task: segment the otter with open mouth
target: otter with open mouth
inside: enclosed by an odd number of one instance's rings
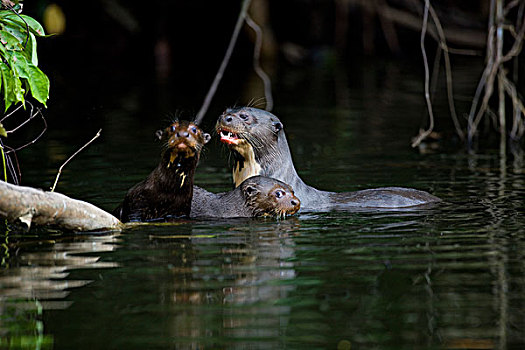
[[[191,212],[190,217],[215,218],[256,217],[271,217],[282,218],[294,214],[299,210],[301,202],[295,195],[291,187],[278,180],[262,176],[254,176],[243,181],[238,187],[231,191],[222,193],[212,193],[196,186],[194,188]]]
[[[114,210],[113,214],[123,222],[136,221],[168,220],[175,217],[189,216],[193,194],[194,175],[203,146],[210,140],[210,135],[203,132],[194,122],[182,121],[176,121],[167,128],[157,131],[156,136],[165,143],[165,148],[162,153],[159,164],[149,175],[146,179],[132,187],[127,193],[121,205]]]
[[[440,199],[426,192],[409,188],[389,187],[350,192],[338,193],[318,190],[304,183],[297,173],[294,166],[282,123],[276,116],[266,111],[251,107],[240,107],[226,110],[219,118],[216,125],[216,129],[221,141],[229,146],[234,159],[233,178],[235,186],[239,186],[244,180],[252,176],[261,175],[277,179],[291,186],[301,201],[301,209],[312,210],[326,210],[338,208],[358,207],[369,208],[392,208],[411,207],[440,202]]]

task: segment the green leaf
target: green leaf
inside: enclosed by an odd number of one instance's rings
[[[23,46],[25,44],[26,40],[30,40],[25,29],[17,25],[12,26],[8,25],[3,25],[1,30],[4,30],[12,35],[17,38],[19,43]]]
[[[37,21],[31,17],[26,15],[21,15],[22,17],[28,24],[31,29],[31,31],[33,31],[35,35],[40,36],[46,36],[45,31],[41,24]]]
[[[43,28],[38,21],[28,16],[24,15],[18,15],[10,11],[0,11],[0,22],[6,23],[13,22],[24,28],[28,26],[30,31],[37,36],[45,36],[45,32]]]
[[[14,52],[12,56],[13,67],[15,68],[17,72],[19,77],[28,79],[31,77],[30,76],[27,57],[20,52]]]
[[[5,30],[0,30],[0,41],[7,49],[12,50],[16,50],[20,51],[23,50],[23,45],[18,38],[9,32]]]
[[[31,63],[28,63],[29,71],[29,76],[28,80],[30,87],[32,96],[41,103],[47,108],[46,102],[49,97],[49,91],[50,83],[48,77],[37,67]]]
[[[13,56],[14,67],[16,70],[19,77],[25,79],[29,85],[31,93],[34,98],[45,106],[46,106],[46,102],[49,97],[49,80],[47,77],[40,69],[30,62],[28,62],[26,58],[23,54],[19,52],[15,52]]]
[[[37,21],[28,16],[22,15],[18,15],[11,11],[1,10],[0,13],[0,93],[3,97],[5,110],[9,109],[11,105],[19,103],[25,103],[25,99],[24,95],[26,91],[31,93],[34,98],[45,106],[49,96],[49,78],[38,68],[37,45],[36,37],[45,35],[43,28]]]
[[[0,124],[0,136],[5,137],[7,137],[7,133],[5,129],[1,123]]]
[[[7,51],[7,50],[4,45],[0,42],[0,56],[6,60],[10,57],[10,56]]]
[[[30,42],[30,36],[25,26],[20,26],[19,24],[9,21],[1,22],[0,20],[0,26],[2,30],[7,32],[18,39],[19,44],[23,49],[28,50],[28,58],[31,53],[30,46],[29,48]]]
[[[24,89],[22,88],[20,79],[16,70],[11,70],[9,66],[2,62],[0,65],[0,69],[2,73],[2,78],[4,95],[5,111],[14,103],[20,102],[24,103]],[[14,64],[10,61],[11,65]]]
[[[37,46],[37,43],[36,38],[34,34],[30,33],[30,39],[28,45],[26,49],[28,53],[28,58],[30,58],[33,65],[38,66]]]
[[[0,62],[0,70],[2,74],[2,84],[4,95],[4,99],[5,109],[7,112],[7,110],[11,105],[13,101],[13,92],[11,87],[13,86],[12,79],[12,75],[7,65],[2,62],[1,64]]]

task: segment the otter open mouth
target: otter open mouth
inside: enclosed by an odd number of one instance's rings
[[[195,144],[191,143],[184,139],[180,139],[178,140],[173,140],[170,144],[170,164],[174,162],[177,159],[194,157],[196,154]]]
[[[224,129],[220,129],[219,131],[220,141],[224,143],[229,144],[237,145],[241,139],[238,136],[238,135],[228,130]]]

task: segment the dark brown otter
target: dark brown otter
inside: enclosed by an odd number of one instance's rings
[[[244,181],[236,188],[229,192],[215,194],[198,187],[194,187],[192,206],[190,217],[209,217],[222,218],[245,217],[255,217],[268,216],[282,218],[286,216],[295,214],[300,208],[300,200],[295,196],[291,187],[280,181],[271,178],[260,176],[254,176]]]
[[[222,142],[228,144],[232,152],[235,162],[233,170],[233,179],[236,187],[250,176],[261,175],[271,177],[283,181],[292,187],[302,203],[302,209],[313,210],[324,210],[345,207],[368,207],[395,208],[416,206],[440,201],[440,199],[426,192],[413,189],[396,187],[380,188],[354,192],[337,193],[318,190],[304,183],[295,170],[290,151],[282,124],[276,116],[266,111],[250,107],[228,109],[219,117],[216,128]]]
[[[184,121],[176,121],[165,129],[157,131],[156,136],[165,143],[165,148],[162,153],[159,164],[149,175],[146,179],[132,187],[127,193],[121,205],[114,210],[114,215],[123,222],[137,221],[167,220],[173,217],[189,216],[193,192],[194,173],[197,166],[202,148],[210,140],[210,135],[204,132],[192,122]]]

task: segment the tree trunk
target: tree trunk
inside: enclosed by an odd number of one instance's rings
[[[112,215],[86,202],[70,198],[62,194],[54,192],[47,192],[29,187],[19,186],[0,181],[0,217],[3,217],[12,222],[20,221],[29,228],[32,223],[39,225],[53,225],[64,229],[78,231],[88,231],[104,229],[120,230],[122,225],[120,221]]]

